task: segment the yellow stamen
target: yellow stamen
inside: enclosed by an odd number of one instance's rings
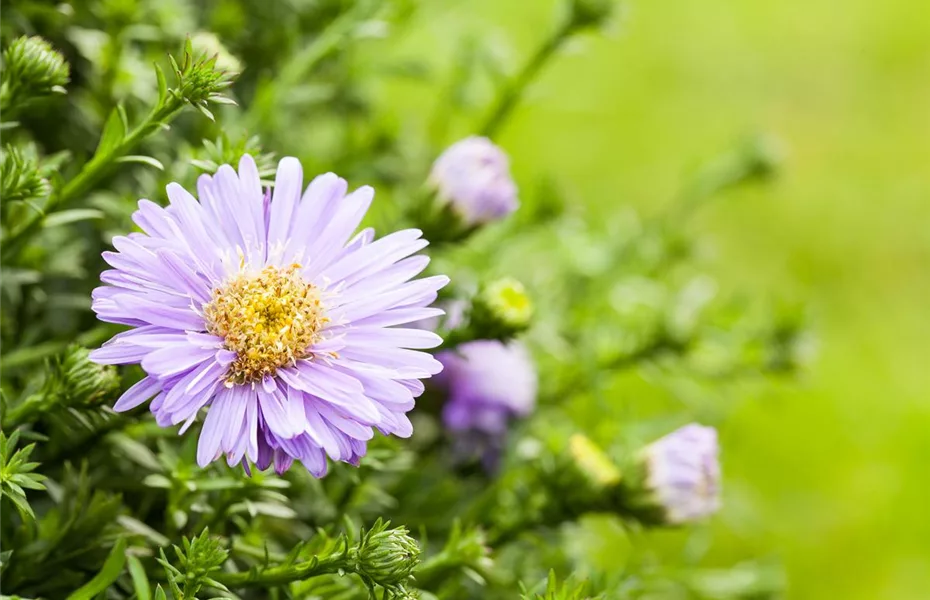
[[[294,364],[299,359],[308,355],[309,348],[318,341],[320,333],[328,320],[324,315],[318,288],[301,277],[299,263],[286,268],[268,267],[257,273],[241,273],[228,280],[222,287],[214,289],[212,300],[203,308],[209,332],[224,338],[226,349],[237,352],[237,358],[230,366],[226,378],[228,385],[259,381],[266,375],[274,375],[279,368]]]

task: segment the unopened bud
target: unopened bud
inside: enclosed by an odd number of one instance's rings
[[[1,150],[0,168],[0,196],[9,206],[20,201],[44,197],[48,195],[51,189],[50,184],[41,172],[35,153],[31,147],[23,149],[10,145]]]
[[[570,0],[569,4],[570,16],[570,22],[575,28],[580,29],[591,27],[601,27],[609,20],[614,11],[614,0]]]
[[[478,337],[490,339],[507,339],[525,330],[530,324],[533,313],[533,305],[522,283],[510,277],[493,281],[482,288],[474,299],[470,320],[470,326]]]
[[[487,138],[472,136],[455,143],[442,153],[433,165],[428,184],[436,190],[438,202],[448,208],[458,220],[463,229],[467,230],[502,219],[518,209],[517,188],[511,177],[508,156]]]
[[[83,405],[87,406],[99,404],[116,396],[120,386],[119,376],[115,368],[109,365],[99,365],[89,360],[89,349],[74,345],[69,347],[61,358],[56,370],[56,378],[59,384],[58,392],[62,397],[62,403],[70,406]]]
[[[752,139],[746,144],[745,152],[750,174],[759,177],[768,177],[774,175],[780,169],[786,158],[787,151],[782,141],[774,136],[762,135]]]
[[[392,586],[405,583],[419,563],[421,551],[416,541],[408,535],[407,529],[403,527],[388,529],[389,524],[378,521],[368,532],[363,532],[359,544],[350,550],[350,559],[352,563],[352,570],[364,578],[384,586]]]
[[[655,515],[658,522],[668,524],[682,524],[699,520],[715,513],[720,507],[720,469],[718,458],[717,431],[713,428],[691,423],[646,446],[640,454],[639,462],[642,472],[637,504],[648,513]]]
[[[0,110],[6,112],[24,105],[34,98],[56,93],[65,93],[64,87],[69,81],[69,66],[61,54],[52,48],[50,44],[41,37],[34,36],[19,38],[13,41],[3,54],[2,86],[0,84]]]
[[[170,58],[178,81],[175,93],[182,100],[204,110],[209,102],[231,103],[222,93],[233,83],[236,73],[225,70],[220,64],[218,55],[209,56],[194,49],[192,41],[189,37],[184,48],[183,60],[179,65],[172,56]]]
[[[610,488],[616,486],[621,481],[621,472],[603,450],[587,437],[581,434],[574,434],[569,441],[569,447],[576,469],[583,474],[588,481],[596,488]]]

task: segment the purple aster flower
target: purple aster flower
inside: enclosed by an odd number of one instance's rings
[[[273,463],[280,474],[298,459],[315,476],[325,475],[328,457],[357,465],[375,428],[383,433],[409,437],[413,428],[405,415],[425,388],[420,380],[440,372],[442,365],[422,349],[436,346],[442,341],[435,333],[399,326],[443,312],[429,306],[448,279],[442,275],[410,281],[428,265],[428,257],[415,254],[427,245],[419,230],[403,230],[375,240],[371,228],[354,235],[373,198],[373,189],[366,186],[346,195],[347,183],[332,173],[316,177],[304,191],[301,165],[295,158],[283,158],[278,167],[273,195],[263,193],[254,160],[244,155],[237,172],[227,164],[197,182],[199,201],[175,182],[167,186],[168,208],[143,199],[132,219],[144,231],[114,238],[115,251],[102,255],[113,268],[102,273],[103,286],[93,292],[93,309],[101,320],[131,326],[92,353],[91,359],[104,364],[139,363],[147,375],[118,399],[115,410],[126,411],[154,397],[149,407],[160,426],[182,424],[182,434],[196,419],[202,407],[207,409],[196,456],[201,467],[225,454],[230,465],[250,461],[263,470]]]
[[[645,467],[645,484],[652,496],[652,502],[663,511],[667,523],[680,524],[702,519],[716,512],[720,505],[719,493],[721,476],[718,455],[717,433],[715,429],[697,424],[689,424],[657,440],[644,449],[641,458]]]
[[[533,362],[525,348],[517,342],[503,343],[496,340],[477,340],[462,344],[455,349],[438,353],[437,358],[445,367],[437,382],[448,394],[442,415],[445,426],[457,434],[467,448],[480,450],[488,466],[492,466],[512,419],[529,415],[535,407],[537,390],[537,376]]]
[[[455,143],[443,152],[433,165],[429,181],[437,189],[439,201],[450,205],[466,226],[472,227],[501,219],[518,209],[517,189],[510,175],[507,155],[487,138],[472,136]]]

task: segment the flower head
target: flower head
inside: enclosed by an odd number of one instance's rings
[[[437,358],[445,367],[437,382],[447,392],[447,400],[443,408],[442,418],[446,427],[455,434],[454,445],[459,456],[480,458],[488,470],[495,470],[509,424],[514,418],[529,415],[535,407],[537,387],[537,377],[533,362],[523,346],[516,342],[505,343],[495,340],[476,340],[459,345],[456,349],[438,353]]]
[[[330,173],[315,178],[303,192],[301,163],[285,157],[278,166],[273,194],[263,193],[255,163],[248,154],[240,160],[238,173],[227,164],[198,180],[199,201],[176,183],[167,187],[170,204],[166,209],[142,199],[133,219],[143,232],[113,238],[117,252],[104,252],[104,258],[113,268],[100,275],[105,285],[94,290],[93,308],[101,320],[131,326],[90,355],[94,361],[105,364],[139,363],[147,375],[116,402],[115,410],[129,410],[154,397],[149,407],[162,427],[183,423],[182,433],[208,408],[198,446],[198,463],[203,466],[225,454],[230,465],[247,460],[264,469],[273,463],[280,474],[298,459],[317,477],[326,473],[326,457],[357,464],[375,428],[386,434],[409,436],[413,430],[405,414],[424,389],[420,380],[440,372],[442,365],[421,349],[437,346],[442,340],[432,332],[397,326],[442,314],[429,306],[448,279],[442,275],[411,281],[430,260],[415,254],[428,244],[417,230],[400,231],[376,240],[370,228],[353,236],[373,198],[373,189],[364,186],[347,195],[347,182]]]
[[[667,523],[677,524],[691,522],[708,516],[719,510],[720,472],[718,453],[717,431],[713,428],[694,424],[689,424],[648,445],[642,452],[641,458],[645,471],[645,487],[651,492],[652,500],[663,512]]]
[[[519,205],[516,186],[511,177],[507,155],[487,138],[472,136],[455,143],[443,152],[433,165],[429,181],[437,189],[439,200],[449,205],[467,227],[473,227],[502,219],[517,209]]]
[[[441,352],[437,357],[444,367],[444,371],[438,382],[448,390],[448,399],[443,412],[444,423],[450,430],[475,430],[494,435],[506,432],[508,422],[513,418],[529,415],[535,407],[537,388],[537,375],[532,360],[523,346],[516,342],[504,343],[494,340],[477,340],[462,344],[454,350]]]

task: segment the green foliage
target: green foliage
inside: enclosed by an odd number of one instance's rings
[[[194,599],[204,586],[225,591],[226,587],[209,576],[216,572],[227,559],[228,553],[218,539],[210,537],[207,529],[202,534],[191,539],[183,538],[183,548],[174,545],[173,549],[178,561],[178,568],[168,561],[163,550],[158,562],[164,567],[171,592],[178,598],[189,598]]]
[[[24,519],[35,520],[35,515],[27,500],[25,489],[40,490],[46,489],[42,482],[46,479],[44,475],[32,472],[40,465],[35,462],[29,462],[29,458],[36,444],[30,444],[17,451],[16,447],[21,433],[17,429],[8,437],[0,431],[0,493],[4,499],[10,501]]]
[[[779,154],[770,141],[753,139],[700,169],[665,213],[646,217],[624,208],[607,219],[593,219],[549,176],[536,186],[530,169],[520,174],[522,208],[510,220],[451,236],[433,248],[431,270],[453,277],[441,303],[462,308],[462,320],[443,320],[444,349],[475,339],[519,339],[533,351],[540,377],[539,411],[501,443],[501,468],[493,474],[463,459],[441,421],[442,394],[431,388],[412,414],[416,433],[409,441],[376,436],[358,468],[338,463],[322,481],[296,467],[283,476],[214,463],[202,470],[195,461],[199,423],[180,436],[141,409],[120,416],[110,408],[116,396],[138,380],[140,371],[92,364],[87,352],[120,329],[95,321],[89,305],[111,238],[134,230],[130,215],[142,197],[164,204],[164,185],[175,180],[194,190],[197,177],[252,154],[265,184],[273,185],[276,156],[297,154],[307,176],[332,169],[356,185],[373,184],[380,198],[367,221],[382,234],[407,226],[441,230],[440,216],[421,210],[429,165],[458,129],[495,136],[507,124],[534,80],[576,36],[604,26],[617,9],[612,1],[570,0],[524,60],[512,65],[480,44],[463,44],[450,80],[417,56],[407,57],[400,39],[420,8],[417,2],[238,0],[205,3],[93,0],[56,9],[28,0],[4,6],[1,110],[21,120],[5,139],[0,176],[3,209],[2,419],[0,480],[5,506],[2,528],[4,591],[44,597],[174,599],[230,594],[240,598],[514,598],[522,580],[524,599],[640,598],[669,592],[738,598],[774,596],[782,584],[776,572],[750,563],[703,568],[694,551],[665,568],[651,532],[618,490],[637,477],[630,459],[641,446],[688,419],[722,423],[730,397],[804,368],[811,348],[805,310],[793,305],[742,300],[724,292],[687,225],[697,209],[725,190],[766,181],[778,170]],[[629,545],[624,559],[607,569],[586,557],[584,526],[597,517]],[[389,88],[400,85],[438,99],[438,110],[409,125],[391,113]],[[638,413],[625,402],[645,385],[670,399]],[[53,103],[37,101],[68,84],[68,96]],[[688,532],[687,547],[705,547],[700,531]],[[183,113],[193,106],[207,119]],[[19,439],[35,441],[17,452]]]

